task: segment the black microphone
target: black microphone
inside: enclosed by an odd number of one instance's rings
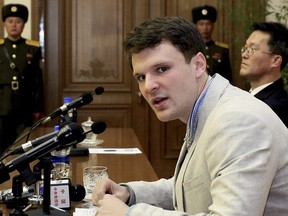
[[[9,153],[11,155],[18,154],[26,152],[31,149],[37,146],[46,141],[50,140],[56,136],[58,132],[59,131],[55,131],[51,133],[50,133],[35,139],[36,140],[29,141],[14,149]]]
[[[106,130],[107,126],[105,122],[95,122],[91,125],[91,129],[89,130],[84,132],[84,134],[86,134],[92,132],[95,134],[99,134],[104,132]]]
[[[5,165],[2,163],[0,163],[0,183],[2,183],[10,179],[9,174],[9,173],[15,170],[20,170],[28,164],[33,161],[49,153],[54,150],[59,146],[61,145],[65,145],[66,146],[68,142],[72,145],[76,143],[81,142],[85,139],[86,135],[82,132],[84,132],[81,126],[73,122],[68,125],[66,125],[62,128],[61,128],[56,137],[45,142],[28,151],[17,157],[11,161],[10,161]]]
[[[107,126],[105,122],[94,122],[91,126],[90,130],[84,132],[83,134],[86,134],[92,132],[95,134],[99,134],[105,131]],[[77,144],[74,144],[70,150],[69,156],[88,156],[89,154],[89,149],[86,147],[80,147],[80,148],[75,145]]]
[[[78,202],[81,201],[85,198],[86,194],[86,190],[85,190],[84,186],[77,184],[73,185],[72,184],[69,188],[71,202],[72,201]]]
[[[104,92],[104,88],[102,87],[97,87],[93,92],[87,93],[82,94],[80,97],[74,100],[67,104],[64,104],[60,107],[55,110],[47,117],[43,120],[42,124],[44,124],[50,121],[54,118],[59,116],[64,113],[65,113],[69,110],[74,108],[78,108],[87,104],[88,104],[93,101],[93,96],[94,94],[99,95],[103,93]]]

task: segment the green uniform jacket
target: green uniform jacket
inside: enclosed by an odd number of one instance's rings
[[[3,39],[0,39],[0,122],[0,156],[1,154],[1,147],[9,145],[14,141],[25,126],[31,126],[33,119],[33,113],[38,112],[43,112],[43,80],[42,69],[40,68],[41,54],[41,48],[39,42],[21,38],[16,41],[12,41],[7,38]]]
[[[207,69],[208,73],[212,76],[216,73],[220,74],[221,75],[230,81],[231,84],[232,80],[232,74],[230,61],[228,45],[224,43],[220,42],[216,42],[212,40],[211,40],[207,42],[206,43],[206,53]]]

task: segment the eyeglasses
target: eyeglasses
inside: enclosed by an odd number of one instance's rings
[[[251,56],[253,55],[255,51],[259,51],[265,53],[272,54],[272,52],[268,51],[266,51],[258,49],[251,47],[245,46],[241,48],[241,52],[242,54],[247,51],[247,53],[250,57]]]

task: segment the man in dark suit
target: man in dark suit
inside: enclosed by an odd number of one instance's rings
[[[242,61],[240,71],[240,75],[248,79],[251,86],[250,92],[257,98],[269,105],[280,118],[284,124],[288,127],[288,98],[287,93],[284,88],[284,84],[281,76],[281,72],[287,64],[288,60],[288,29],[283,25],[279,23],[269,22],[265,22],[261,23],[255,23],[253,26],[253,30],[247,40],[245,45],[242,49]]]
[[[0,122],[0,155],[10,146],[26,126],[31,126],[33,122],[39,118],[43,110],[43,86],[42,71],[40,67],[41,55],[41,48],[38,41],[29,40],[21,37],[22,32],[28,19],[28,10],[26,6],[19,4],[7,4],[2,9],[2,20],[8,36],[4,39],[0,39]]]
[[[212,35],[214,27],[214,24],[217,19],[217,12],[214,7],[207,5],[196,7],[192,9],[192,18],[193,22],[203,38],[206,46],[206,53],[207,69],[208,73],[212,76],[216,73],[220,74],[231,82],[232,82],[232,73],[229,54],[229,50],[228,45],[222,42],[214,41],[212,39]]]

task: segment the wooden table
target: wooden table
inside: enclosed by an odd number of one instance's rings
[[[79,184],[83,185],[83,180],[82,175],[84,167],[92,165],[102,165],[108,167],[108,171],[109,177],[113,180],[117,182],[125,182],[137,180],[153,181],[158,179],[158,178],[149,161],[144,153],[140,154],[129,154],[125,155],[121,154],[91,154],[88,156],[77,156],[71,157],[70,162],[70,173],[69,173],[72,184]],[[118,148],[139,148],[143,152],[142,148],[132,128],[107,128],[103,133],[98,135],[97,139],[102,139],[105,141],[95,148],[111,148],[109,147]],[[53,131],[53,128],[38,128],[31,136],[31,140]],[[15,171],[10,174],[10,180],[4,183],[0,184],[0,189],[11,188],[11,182],[12,176],[19,174]],[[2,204],[1,203],[0,208],[4,214],[2,215],[9,215],[9,210],[6,210],[6,205]],[[81,145],[76,145],[80,147],[84,147]],[[9,161],[9,158],[6,159]]]

